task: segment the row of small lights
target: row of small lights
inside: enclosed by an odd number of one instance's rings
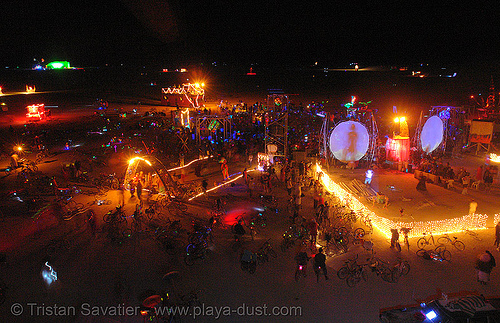
[[[321,181],[327,191],[340,199],[341,203],[345,205],[357,213],[363,214],[371,220],[372,225],[383,233],[387,238],[391,238],[391,229],[412,228],[407,236],[412,237],[422,236],[425,233],[431,232],[437,235],[448,233],[460,232],[466,229],[469,230],[486,229],[486,222],[489,216],[482,214],[477,214],[467,215],[457,218],[433,221],[397,222],[379,216],[362,204],[359,200],[336,183],[324,172],[319,164],[316,164],[316,169],[320,176]],[[495,214],[495,224],[500,220],[500,214]]]

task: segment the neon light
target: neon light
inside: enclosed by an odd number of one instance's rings
[[[316,169],[319,174],[321,182],[328,192],[339,198],[342,204],[348,207],[358,214],[362,214],[368,217],[371,221],[373,226],[384,234],[387,238],[391,238],[391,229],[400,229],[404,227],[409,227],[413,229],[409,232],[409,237],[414,237],[421,236],[427,232],[432,232],[435,236],[440,234],[461,232],[465,229],[471,230],[486,229],[486,222],[489,216],[482,214],[478,214],[466,215],[462,217],[440,220],[431,221],[397,222],[379,216],[362,204],[359,200],[336,183],[322,170],[320,165],[317,162]],[[495,220],[497,220],[497,215],[495,215]],[[500,219],[500,215],[498,215],[498,219]]]
[[[233,179],[225,182],[206,191],[207,193],[217,189],[221,187],[231,183],[243,177],[243,174],[239,173],[236,173],[236,174],[232,174],[230,177],[235,175],[238,174],[241,174],[239,175]],[[206,193],[202,192],[190,198],[188,201],[190,201],[196,198],[205,194]],[[251,172],[256,170],[250,170],[247,172]]]
[[[42,276],[47,285],[51,285],[55,280],[56,282],[58,278],[57,276],[57,272],[54,271],[52,267],[47,263],[49,262],[45,262],[45,266],[49,268],[49,270],[46,270],[46,269],[42,271]]]
[[[203,82],[201,87],[200,84],[195,84],[187,83],[182,85],[182,87],[162,88],[162,94],[169,94],[184,95],[185,97],[194,108],[199,107],[198,100],[200,96],[204,97],[205,92],[202,87],[204,84]],[[195,103],[193,101],[190,97],[194,97]]]
[[[67,61],[55,61],[48,64],[47,64],[46,68],[51,69],[57,69],[70,68],[70,63]]]
[[[167,170],[167,172],[173,171],[184,168],[192,164],[193,163],[198,161],[207,159],[213,157],[212,154],[211,156],[207,156],[197,159],[194,160],[183,166],[181,166]]]

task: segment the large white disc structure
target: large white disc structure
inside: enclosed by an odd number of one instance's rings
[[[427,120],[422,129],[421,134],[421,140],[422,150],[426,153],[430,153],[439,147],[443,139],[444,128],[442,120],[437,116],[432,116]]]
[[[346,121],[337,125],[332,132],[330,136],[330,149],[335,158],[341,161],[346,162],[359,161],[366,153],[369,146],[370,140],[368,132],[365,126],[359,122],[351,121]]]

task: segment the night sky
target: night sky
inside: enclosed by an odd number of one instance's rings
[[[228,0],[203,1],[195,0],[108,0],[64,1],[2,0],[1,5],[0,66],[19,65],[28,66],[36,58],[67,60],[76,66],[98,66],[104,64],[145,64],[154,65],[218,61],[244,65],[254,63],[305,66],[317,61],[324,66],[341,66],[353,61],[366,65],[377,64],[403,64],[425,62],[444,64],[464,64],[498,59],[496,49],[500,39],[499,2],[472,2],[468,5],[455,1],[302,1],[250,1]]]

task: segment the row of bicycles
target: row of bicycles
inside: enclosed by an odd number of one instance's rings
[[[358,263],[358,255],[354,258],[346,260],[344,265],[337,271],[338,278],[342,280],[346,280],[346,284],[350,287],[354,287],[362,280],[367,281],[370,272],[374,273],[383,280],[390,283],[397,283],[400,277],[408,274],[410,270],[410,265],[408,261],[401,258],[398,258],[397,262],[392,264],[377,257],[372,254],[365,263]]]

